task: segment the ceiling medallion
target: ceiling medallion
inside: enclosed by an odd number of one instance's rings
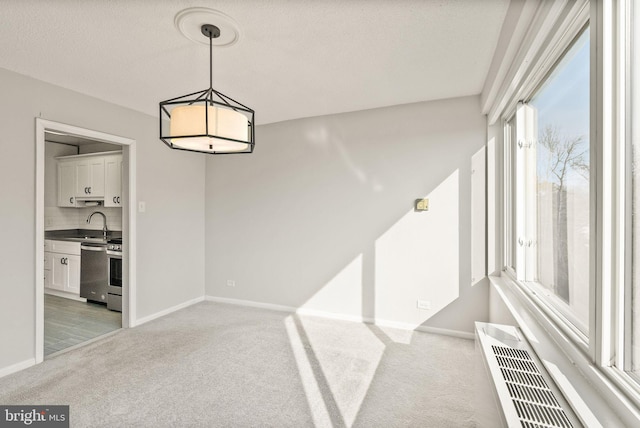
[[[213,46],[220,47],[228,47],[237,43],[240,38],[240,31],[237,23],[230,17],[216,10],[202,7],[194,7],[180,11],[176,16],[174,20],[175,25],[179,32],[189,40],[207,45],[209,44],[209,40],[202,37],[201,28],[203,24],[213,24],[220,29],[220,35],[212,41]]]

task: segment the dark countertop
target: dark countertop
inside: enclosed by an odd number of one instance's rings
[[[96,244],[107,243],[108,240],[115,238],[122,238],[122,231],[108,231],[106,240],[103,236],[102,230],[90,229],[69,229],[67,230],[63,230],[45,231],[45,239],[48,239],[77,242],[90,242]]]

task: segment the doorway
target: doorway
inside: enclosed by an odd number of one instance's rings
[[[133,326],[135,318],[135,243],[136,220],[135,201],[135,163],[136,144],[135,140],[65,124],[36,118],[36,223],[35,227],[36,255],[35,265],[36,279],[36,327],[35,342],[36,363],[43,362],[44,356],[53,353],[60,347],[71,346],[83,339],[90,340],[114,330]],[[45,242],[50,246],[56,229],[74,229],[88,212],[90,220],[97,207],[105,221],[103,230],[96,232],[105,232],[103,241],[107,240],[107,218],[102,211],[107,211],[112,226],[108,233],[109,238],[119,238],[122,244],[121,283],[121,313],[100,304],[101,299],[90,297],[86,299],[80,296],[78,290],[64,290],[52,284],[50,278],[44,279],[49,274],[50,256],[55,254],[45,250]],[[87,205],[78,209],[79,201],[75,208],[58,208],[50,193],[58,190],[56,176],[51,170],[56,164],[55,156],[81,155],[90,158],[101,158],[96,152],[106,152],[121,153],[122,165],[121,208],[98,208],[95,201],[81,201]],[[49,334],[46,341],[47,349],[45,353],[45,329]],[[77,231],[84,230],[79,225]]]

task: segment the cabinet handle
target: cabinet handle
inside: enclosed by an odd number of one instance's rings
[[[88,187],[88,193],[91,194],[91,187]]]
[[[88,193],[87,189],[89,188],[85,187],[84,189],[84,193],[87,194]]]
[[[61,258],[60,261],[62,265],[66,265],[67,258]]]
[[[113,203],[117,203],[116,198],[114,195],[113,199]]]
[[[70,197],[69,202],[72,203],[73,203],[73,197]]]
[[[119,205],[120,201],[120,197],[117,197],[117,202]]]

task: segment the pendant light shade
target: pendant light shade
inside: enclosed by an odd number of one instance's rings
[[[254,111],[212,88],[212,63],[210,64],[210,87],[205,90],[160,102],[160,139],[171,148],[176,149],[216,154],[241,153],[252,153],[254,146]],[[210,39],[210,60],[212,56],[212,39],[220,35],[219,28],[205,23],[202,27],[202,33]]]
[[[248,150],[250,138],[246,115],[236,111],[215,106],[195,105],[184,105],[173,108],[170,120],[170,136],[191,136],[189,137],[174,137],[170,139],[174,146],[191,150],[242,152]],[[215,135],[213,136],[199,136],[197,135]]]

